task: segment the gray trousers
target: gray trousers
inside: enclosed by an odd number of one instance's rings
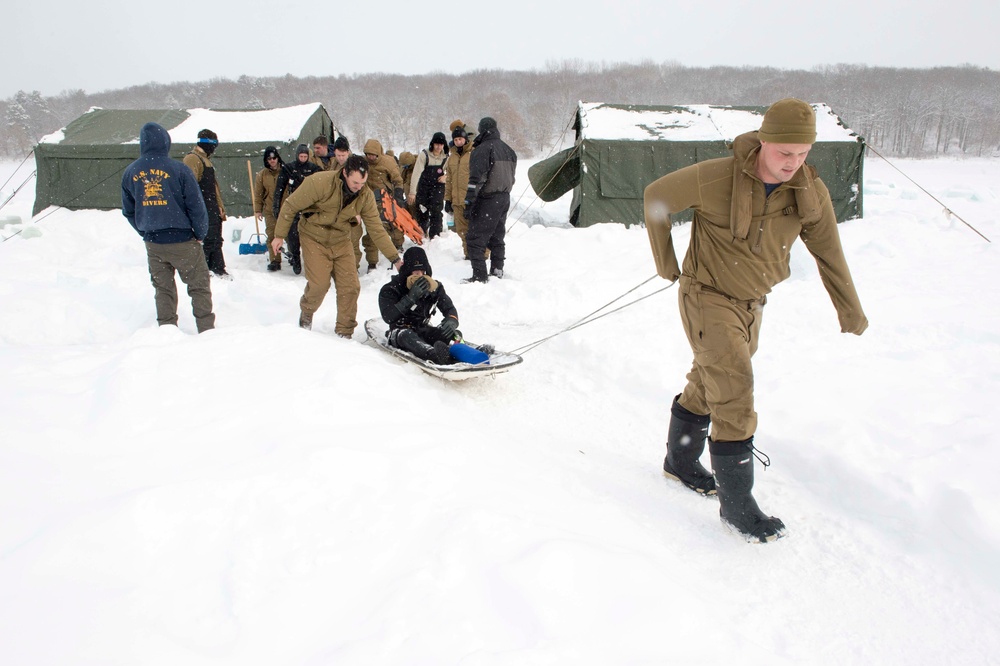
[[[213,310],[209,273],[202,245],[194,239],[180,243],[162,244],[146,242],[148,264],[151,281],[155,291],[155,302],[158,325],[176,325],[178,320],[177,312],[178,300],[176,284],[174,275],[176,270],[185,285],[192,302],[192,309],[199,333],[214,328],[215,318]]]

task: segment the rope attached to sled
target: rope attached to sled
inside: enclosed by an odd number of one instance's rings
[[[672,282],[666,286],[613,309],[598,315],[600,312],[657,277],[657,275],[653,275],[596,310],[583,317],[576,322],[557,332],[511,351],[522,356],[545,342],[565,333],[598,320],[611,314],[618,312],[639,302],[669,289],[677,283]]]
[[[943,207],[943,211],[948,216],[953,216],[956,218],[988,242],[992,242],[989,238],[953,211],[936,197],[901,170],[876,150],[869,144],[865,144],[865,147],[888,164],[915,185],[922,191]]]

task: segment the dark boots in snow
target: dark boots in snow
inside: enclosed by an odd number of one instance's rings
[[[780,519],[765,515],[759,508],[751,493],[754,481],[753,437],[744,441],[720,442],[709,440],[712,467],[714,471],[718,498],[720,502],[720,514],[722,521],[737,530],[750,541],[765,543],[784,536],[786,528]]]
[[[450,353],[448,344],[442,341],[438,341],[434,343],[432,352],[429,360],[438,365],[449,365],[455,362],[454,361]]]
[[[712,475],[699,461],[705,447],[711,418],[707,415],[698,415],[689,411],[678,403],[679,394],[673,401],[667,443],[667,454],[663,465],[664,475],[677,480],[696,492],[708,495],[716,495],[716,484]]]
[[[439,365],[448,365],[454,363],[449,351],[449,344],[439,341],[432,345],[423,340],[416,332],[410,329],[399,329],[390,334],[390,343],[413,354],[423,360]]]

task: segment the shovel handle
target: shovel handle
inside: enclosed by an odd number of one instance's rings
[[[254,207],[255,195],[254,179],[252,169],[251,162],[248,158],[247,162],[249,182],[250,182],[251,204],[251,210]],[[256,212],[254,216],[256,235],[260,235],[258,218]]]

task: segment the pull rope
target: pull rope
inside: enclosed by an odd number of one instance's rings
[[[677,282],[672,282],[668,285],[655,291],[601,314],[597,314],[657,277],[653,275],[601,307],[561,330],[550,335],[512,350],[512,353],[523,355],[547,341],[565,333],[598,320],[604,317],[620,311],[637,303],[671,288]]]
[[[882,159],[888,164],[935,201],[942,206],[946,215],[953,216],[963,223],[986,241],[991,242],[989,238],[953,211],[936,197],[924,188],[877,151],[869,144],[865,144],[866,148]]]

